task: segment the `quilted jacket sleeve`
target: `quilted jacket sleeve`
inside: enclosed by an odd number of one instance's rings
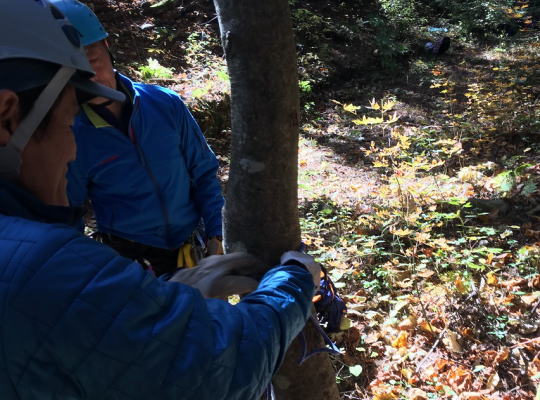
[[[181,137],[181,151],[183,152],[192,181],[192,187],[195,202],[198,206],[205,223],[205,228],[207,236],[211,236],[222,235],[222,219],[221,212],[224,202],[218,177],[217,178],[218,162],[214,154],[208,145],[200,128],[195,120],[185,105],[179,97],[175,95],[176,101],[176,110],[178,117],[178,130]]]
[[[71,237],[65,234],[66,243],[52,247],[51,239],[35,251],[43,255],[38,266],[23,269],[24,278],[11,297],[12,308],[6,316],[13,327],[5,337],[8,360],[16,360],[10,376],[22,391],[33,390],[31,398],[146,399],[250,400],[258,398],[273,375],[288,345],[303,326],[308,316],[313,286],[310,274],[302,269],[294,266],[277,267],[266,274],[257,290],[235,306],[219,300],[204,300],[196,289],[181,284],[157,280],[138,266],[109,249],[83,237]],[[21,350],[21,341],[27,346]]]

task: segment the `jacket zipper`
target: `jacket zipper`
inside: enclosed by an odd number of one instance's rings
[[[138,111],[139,103],[138,97],[135,101],[134,107],[128,128],[129,136],[132,143],[136,149],[141,163],[145,169],[153,184],[156,195],[160,204],[160,206],[165,225],[165,239],[168,247],[172,248],[171,234],[170,229],[170,219],[163,195],[162,191],[161,191],[157,180],[153,172],[147,162],[143,151],[137,140],[131,121],[134,115]]]

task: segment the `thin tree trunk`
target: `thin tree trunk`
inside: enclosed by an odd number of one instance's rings
[[[227,187],[227,202],[224,215],[226,245],[229,251],[249,251],[269,263],[277,263],[280,253],[300,246],[300,234],[297,203],[298,114],[299,106],[295,46],[292,35],[286,0],[243,1],[215,0],[231,83],[231,119],[233,132],[229,181]]]
[[[284,251],[296,248],[300,245],[300,234],[297,201],[298,116],[299,108],[296,54],[288,4],[288,0],[214,0],[219,20],[223,45],[226,55],[231,83],[231,117],[233,134],[230,173],[227,191],[227,201],[224,213],[225,231],[225,245],[227,251],[247,251],[258,256],[270,265],[275,265]],[[296,340],[274,382],[278,400],[308,399],[313,400],[333,400],[339,398],[333,367],[327,354],[319,354],[300,366],[296,363],[302,354],[300,343]],[[323,347],[322,337],[309,324],[305,332],[309,349]]]

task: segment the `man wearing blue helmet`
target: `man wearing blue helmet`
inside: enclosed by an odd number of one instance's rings
[[[240,254],[207,257],[196,268],[182,269],[168,281],[161,280],[112,249],[84,236],[71,226],[78,219],[77,210],[67,206],[65,171],[76,152],[71,127],[80,103],[94,97],[122,101],[122,94],[91,81],[93,74],[73,28],[61,12],[44,0],[0,0],[0,400],[41,399],[69,400],[140,399],[179,400],[257,400],[279,365],[292,339],[302,328],[310,311],[311,298],[320,270],[308,256],[292,252],[283,254],[281,265],[266,272],[260,283],[244,274],[262,269],[252,257]],[[212,297],[244,292],[254,290],[235,306]]]
[[[147,260],[157,275],[173,271],[179,266],[192,266],[194,243],[208,247],[207,255],[222,254],[221,238],[222,234],[221,212],[223,199],[217,173],[218,161],[208,146],[199,127],[178,95],[165,88],[135,82],[114,70],[107,42],[107,33],[93,12],[85,5],[75,0],[52,0],[53,4],[65,14],[79,31],[90,62],[96,74],[95,81],[126,94],[129,100],[123,103],[97,98],[84,107],[74,126],[75,137],[80,149],[76,161],[70,165],[68,177],[68,192],[71,203],[80,207],[90,198],[95,215],[98,231],[97,237],[127,257],[141,261]],[[196,230],[203,220],[206,239]]]

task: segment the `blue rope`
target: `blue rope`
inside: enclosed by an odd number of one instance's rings
[[[342,355],[342,353],[336,345],[330,338],[323,329],[320,325],[318,320],[315,315],[311,314],[310,319],[316,328],[323,338],[325,343],[328,347],[319,348],[312,351],[308,353],[307,344],[304,332],[302,331],[299,336],[300,341],[302,342],[303,352],[298,362],[299,366],[312,357],[317,354],[326,352],[335,355]],[[264,395],[266,400],[274,400],[276,399],[273,385],[270,383],[265,390]],[[301,241],[298,251],[305,252],[307,248],[305,244]]]
[[[342,353],[333,341],[329,337],[324,330],[320,325],[318,321],[313,314],[310,318],[317,330],[321,334],[326,344],[331,347],[325,347],[314,350],[308,353],[307,344],[306,340],[305,335],[302,331],[299,337],[302,342],[303,348],[303,353],[298,362],[299,365],[303,364],[307,360],[317,354],[325,352],[335,355],[341,355]]]

